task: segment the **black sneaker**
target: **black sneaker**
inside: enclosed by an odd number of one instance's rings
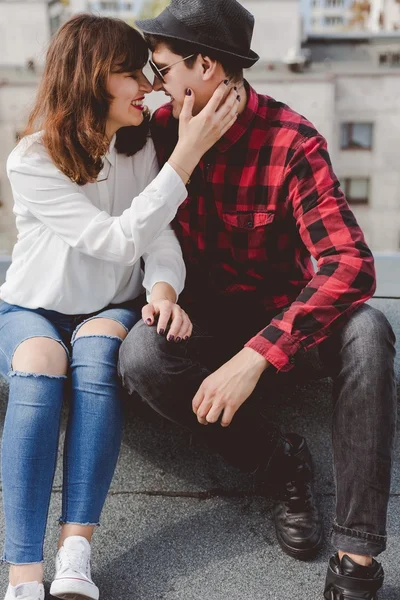
[[[295,434],[289,434],[283,443],[282,454],[276,458],[280,466],[282,479],[278,493],[279,499],[274,512],[275,525],[278,542],[285,553],[300,560],[307,560],[313,558],[322,546],[323,538],[323,532],[322,521],[316,503],[313,485],[313,473],[311,456],[305,439]]]
[[[362,566],[354,562],[349,556],[345,555],[339,560],[338,553],[330,558],[325,587],[324,596],[325,600],[377,600],[377,593],[383,584],[384,574],[382,566],[374,560],[371,566],[367,567]]]

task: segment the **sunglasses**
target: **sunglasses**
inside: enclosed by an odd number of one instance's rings
[[[177,64],[185,61],[194,56],[196,55],[194,54],[191,55],[186,57],[182,59],[160,69],[157,66],[152,60],[149,60],[149,64],[155,76],[164,84],[166,83],[165,79],[162,73],[163,72],[168,70],[173,66]]]

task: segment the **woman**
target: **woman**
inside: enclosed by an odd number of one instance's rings
[[[0,373],[9,379],[10,391],[3,438],[2,474],[6,534],[4,560],[10,563],[10,582],[5,599],[44,600],[42,580],[43,542],[57,453],[61,407],[67,385],[70,398],[70,409],[64,449],[64,474],[60,541],[51,593],[58,598],[98,598],[99,592],[90,575],[90,540],[99,519],[115,468],[120,446],[123,420],[119,384],[116,365],[120,344],[141,315],[133,301],[145,287],[153,315],[147,322],[164,335],[169,323],[169,334],[181,340],[191,334],[191,322],[175,302],[183,286],[185,271],[180,249],[169,224],[186,196],[185,185],[199,159],[235,121],[237,111],[234,91],[221,106],[226,90],[223,82],[203,112],[192,119],[193,96],[188,89],[180,127],[180,139],[170,159],[158,176],[154,147],[148,136],[148,118],[143,105],[144,95],[153,89],[142,71],[149,54],[141,35],[121,21],[81,14],[62,26],[50,45],[43,79],[26,135],[9,157],[7,168],[14,196],[18,235],[6,281],[0,290]],[[142,282],[141,257],[146,268]]]

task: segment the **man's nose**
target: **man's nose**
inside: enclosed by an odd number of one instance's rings
[[[158,77],[155,76],[153,82],[153,90],[156,91],[161,91],[163,88],[163,84]]]

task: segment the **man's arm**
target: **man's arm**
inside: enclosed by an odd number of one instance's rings
[[[200,423],[213,423],[222,417],[221,424],[229,425],[235,413],[251,394],[265,369],[272,364],[277,370],[288,371],[294,366],[295,355],[300,348],[307,350],[321,342],[343,325],[357,308],[372,296],[375,290],[375,274],[373,258],[354,216],[349,208],[332,168],[325,141],[322,137],[316,136],[299,145],[286,169],[282,184],[282,192],[291,204],[302,241],[318,263],[318,269],[312,280],[302,291],[294,303],[274,318],[268,326],[246,344],[245,348],[219,369],[204,380],[193,400],[193,409]]]
[[[376,286],[374,263],[372,254],[365,242],[363,234],[340,188],[338,180],[333,172],[325,141],[321,136],[315,136],[298,147],[286,169],[282,189],[291,205],[301,239],[317,262],[317,272],[292,305],[276,316],[267,327],[250,340],[246,345],[260,354],[279,370],[288,371],[294,366],[296,353],[301,349],[308,350],[325,339],[344,324],[355,310],[373,295]]]

